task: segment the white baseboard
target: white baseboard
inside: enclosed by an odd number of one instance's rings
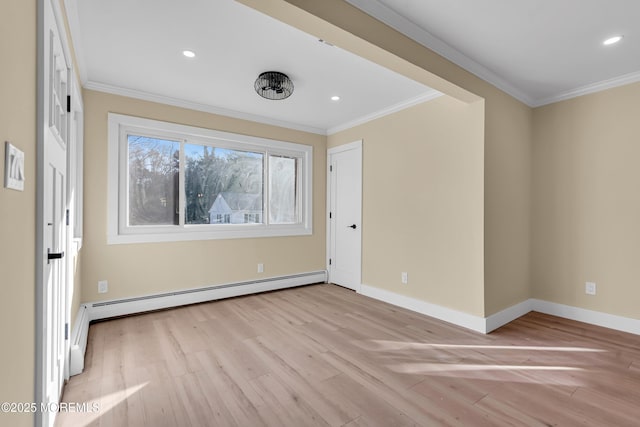
[[[70,375],[80,374],[83,370],[89,325],[91,321],[202,302],[317,283],[325,283],[327,278],[326,270],[245,282],[232,283],[209,287],[184,290],[162,294],[149,295],[140,297],[83,304],[78,312],[72,333],[70,369]],[[485,318],[466,313],[367,285],[362,284],[358,293],[400,307],[478,332],[486,334],[532,311],[538,312],[630,333],[640,335],[640,320],[534,299],[529,299]]]
[[[462,312],[385,290],[362,284],[359,293],[381,301],[419,313],[485,334],[489,333],[532,311],[543,313],[629,333],[640,335],[640,320],[575,307],[536,299],[529,299],[501,311],[485,318]]]
[[[161,309],[257,293],[319,283],[325,283],[327,279],[327,271],[317,271],[250,281],[223,284],[208,287],[188,289],[160,294],[155,294],[123,299],[82,304],[76,320],[72,336],[70,368],[70,375],[76,375],[83,372],[89,325],[91,321]]]
[[[360,287],[359,293],[372,298],[419,313],[482,333],[486,333],[485,320],[484,318],[434,304],[371,286],[363,284]]]
[[[580,308],[551,302],[535,299],[531,299],[532,303],[532,310],[542,313],[560,317],[620,331],[640,335],[640,320]]]
[[[528,313],[533,310],[533,300],[529,299],[524,301],[485,318],[485,329],[484,333],[489,333]]]

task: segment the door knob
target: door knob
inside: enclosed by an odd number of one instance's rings
[[[346,227],[350,228],[355,229],[357,228],[356,224],[352,224],[352,225]]]

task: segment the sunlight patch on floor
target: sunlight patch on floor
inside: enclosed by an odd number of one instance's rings
[[[475,345],[453,344],[435,344],[429,343],[407,342],[380,340],[370,340],[376,346],[378,351],[414,350],[443,349],[500,350],[544,351],[565,352],[606,352],[606,350],[593,348],[575,347],[524,346],[500,345]]]
[[[518,365],[473,364],[455,363],[400,363],[385,365],[392,371],[403,374],[458,378],[462,378],[470,380],[479,380],[497,382],[503,382],[537,384],[552,384],[576,387],[584,385],[583,374],[589,371],[582,368],[566,366]]]
[[[127,404],[126,400],[144,388],[150,382],[145,382],[124,389],[109,393],[87,402],[90,406],[97,403],[99,408],[96,412],[84,413],[71,413],[59,414],[68,419],[62,420],[62,425],[72,425],[75,427],[85,427],[97,421],[107,413],[120,404]],[[73,419],[73,424],[68,422]]]
[[[546,366],[524,365],[490,365],[468,364],[452,364],[430,363],[408,363],[388,366],[394,371],[402,373],[419,374],[444,371],[506,371],[510,372],[515,371],[583,371],[584,369],[575,367],[559,366]]]

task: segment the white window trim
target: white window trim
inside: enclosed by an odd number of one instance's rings
[[[310,235],[312,231],[312,180],[313,146],[224,132],[208,129],[118,114],[108,113],[108,157],[107,244],[163,242],[222,239]],[[127,171],[121,169],[127,162],[126,143],[121,136],[132,130],[136,130],[163,138],[200,143],[209,143],[219,147],[262,152],[266,154],[278,154],[295,156],[301,160],[300,188],[298,204],[300,211],[301,222],[297,224],[267,224],[268,212],[264,211],[263,224],[181,225],[129,227],[122,223],[126,217],[126,177]],[[181,213],[184,212],[185,194],[181,191],[179,204]],[[266,179],[268,168],[268,157],[265,157],[265,187],[268,185]],[[268,208],[268,191],[265,190],[263,204]],[[180,163],[180,180],[184,177],[184,165]]]

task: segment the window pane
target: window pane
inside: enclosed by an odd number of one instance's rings
[[[259,153],[219,148],[194,144],[185,144],[185,166],[186,224],[226,224],[263,223],[263,154]]]
[[[179,142],[134,135],[128,135],[129,182],[128,221],[130,226],[149,225],[174,225],[179,224],[178,206],[179,182],[178,178],[179,168]]]
[[[298,159],[294,158],[277,156],[269,156],[269,219],[271,224],[291,224],[298,223],[297,202],[297,181]]]

